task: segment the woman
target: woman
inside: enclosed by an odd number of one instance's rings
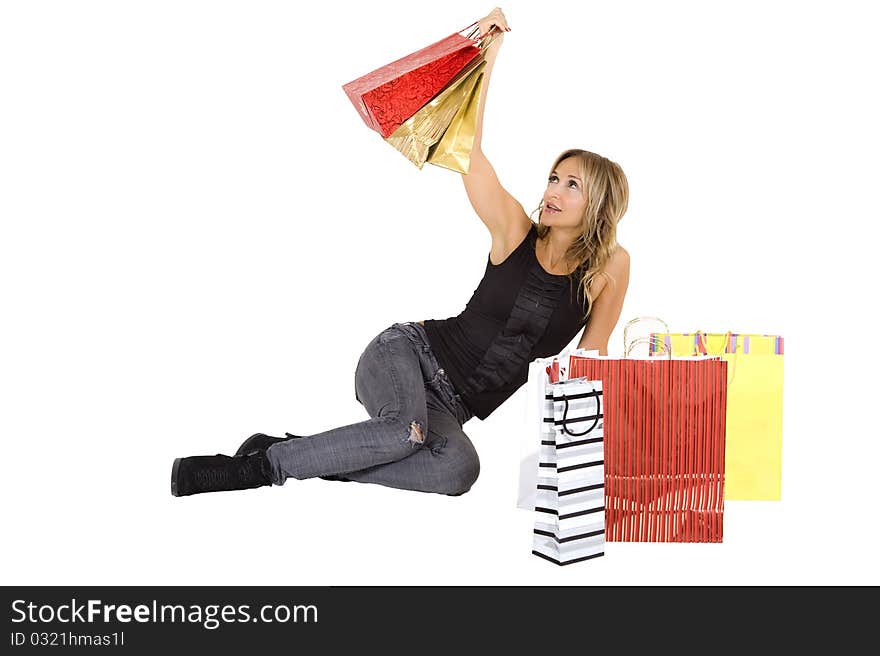
[[[198,456],[174,460],[171,491],[175,496],[283,484],[288,477],[357,481],[410,490],[458,495],[468,491],[479,475],[479,457],[461,426],[474,416],[484,419],[526,381],[529,361],[560,352],[584,327],[578,346],[607,353],[607,341],[620,315],[629,275],[629,254],[616,243],[616,225],[627,209],[628,181],[616,163],[582,150],[565,151],[552,165],[536,226],[520,205],[501,185],[481,149],[483,113],[490,75],[508,23],[498,7],[478,22],[481,35],[494,27],[501,31],[488,50],[469,173],[461,177],[473,208],[489,230],[492,242],[485,274],[463,312],[455,318],[393,324],[373,339],[361,356],[355,372],[356,398],[370,414],[371,419],[308,437],[255,435],[245,441],[234,456]]]

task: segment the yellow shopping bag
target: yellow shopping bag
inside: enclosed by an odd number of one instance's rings
[[[728,363],[725,470],[725,500],[781,500],[783,375],[784,337],[773,335],[725,333],[705,333],[698,331],[692,334],[654,333],[675,356],[718,355]],[[650,352],[655,353],[653,339]]]

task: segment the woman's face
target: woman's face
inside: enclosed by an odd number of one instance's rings
[[[580,168],[575,158],[569,157],[558,164],[555,170],[551,172],[543,198],[544,205],[540,217],[541,223],[547,226],[566,227],[580,227],[586,207],[586,198],[584,194],[584,182],[581,178]]]

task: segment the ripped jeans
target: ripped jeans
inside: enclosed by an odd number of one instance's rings
[[[473,415],[462,402],[432,351],[423,327],[415,322],[395,324],[383,331],[372,340],[361,355],[355,372],[355,397],[365,407],[371,419],[309,436],[272,444],[266,452],[273,471],[273,484],[282,485],[288,477],[303,479],[319,476],[335,476],[339,479],[378,484],[401,489],[455,495],[466,493],[479,475],[480,465],[476,450],[461,427]]]

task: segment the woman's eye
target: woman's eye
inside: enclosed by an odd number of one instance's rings
[[[575,189],[576,187],[577,189],[577,184],[574,180],[570,181],[570,185],[573,185]]]
[[[548,182],[554,182],[559,179],[556,177],[558,176],[552,175],[548,178]]]

